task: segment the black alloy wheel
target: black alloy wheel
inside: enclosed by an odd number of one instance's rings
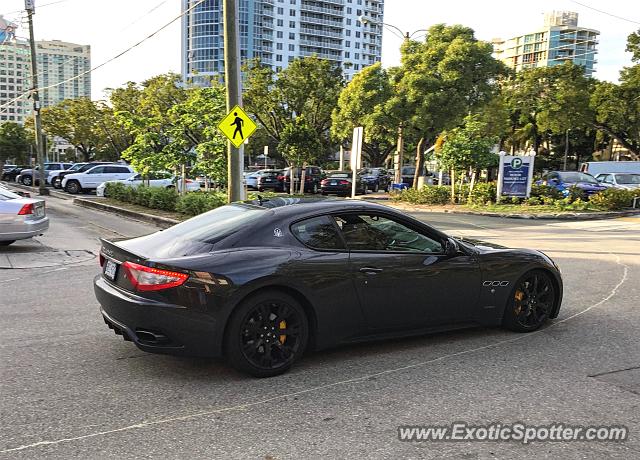
[[[65,189],[68,193],[75,194],[79,194],[82,190],[82,189],[80,185],[76,180],[72,180],[67,182]]]
[[[234,313],[230,322],[226,339],[227,356],[231,365],[240,371],[258,377],[268,377],[278,375],[288,370],[303,353],[308,342],[308,323],[304,310],[294,298],[282,292],[276,291],[265,291],[244,301]]]
[[[21,180],[23,185],[27,186],[31,186],[33,181],[31,176],[25,175],[27,176],[22,177]]]
[[[538,329],[549,317],[555,308],[556,298],[555,286],[549,274],[543,271],[535,270],[527,273],[517,282],[504,314],[503,325],[512,330],[520,332],[529,332]]]

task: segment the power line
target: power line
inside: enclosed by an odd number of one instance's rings
[[[38,88],[38,92],[56,87],[77,79],[91,73],[96,70],[112,62],[126,54],[146,41],[150,39],[179,19],[183,16],[190,12],[206,0],[200,0],[186,10],[144,38],[118,54],[104,62],[94,67],[75,76],[54,84],[44,87]],[[25,96],[30,94],[31,90],[0,106],[0,110]]]
[[[585,4],[579,2],[575,0],[570,0],[574,3],[584,7],[600,13],[617,19],[635,24],[640,25],[640,22],[636,21],[620,16],[607,12]]]

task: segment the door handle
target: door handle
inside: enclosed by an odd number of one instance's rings
[[[379,273],[383,271],[383,269],[372,267],[363,267],[358,270],[362,273],[369,274],[375,274]]]

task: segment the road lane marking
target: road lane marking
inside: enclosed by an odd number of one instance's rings
[[[544,333],[549,329],[583,315],[607,302],[616,295],[621,287],[628,279],[629,267],[621,261],[620,255],[609,253],[616,256],[616,264],[623,267],[623,272],[618,282],[603,299],[578,312],[560,320],[555,321],[547,327],[524,335],[520,334],[514,337],[489,344],[445,355],[425,361],[336,382],[331,383],[251,402],[179,416],[147,421],[118,428],[91,433],[84,435],[53,440],[45,440],[1,450],[0,454],[25,450],[43,446],[55,445],[87,439],[164,424],[184,421],[207,416],[229,412],[246,410],[254,407],[285,399],[349,384],[362,382],[370,379],[421,367],[437,362],[509,344]]]

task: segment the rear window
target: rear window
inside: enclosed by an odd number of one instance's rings
[[[351,174],[347,173],[333,173],[328,176],[328,178],[350,178],[351,176]]]
[[[267,209],[252,205],[238,203],[220,207],[162,231],[146,236],[118,243],[118,245],[140,256],[160,259],[186,256],[205,253],[214,249],[214,245],[218,242],[266,215]]]

